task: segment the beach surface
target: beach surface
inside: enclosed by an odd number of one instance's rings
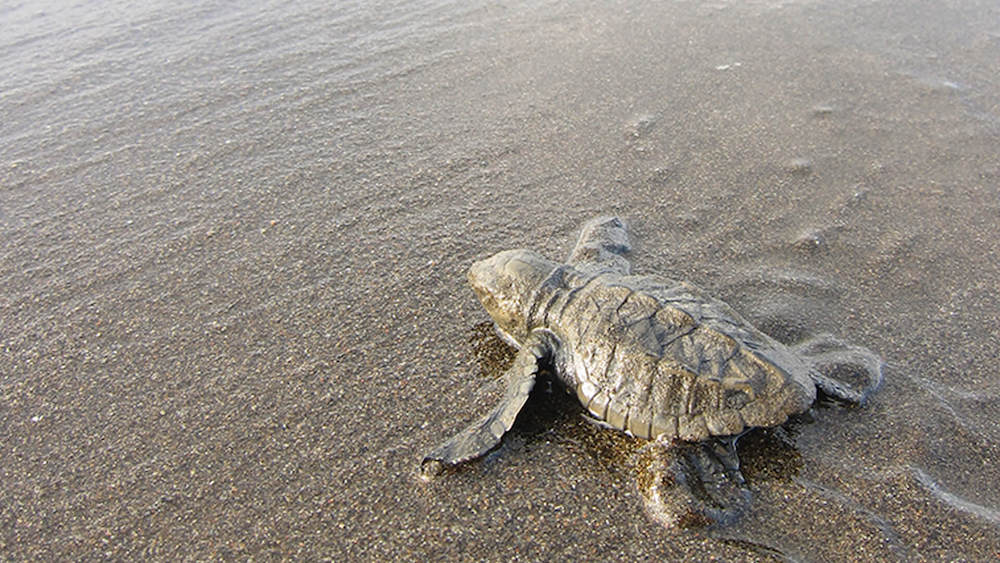
[[[179,3],[12,2],[0,7],[0,400],[0,560],[182,559],[489,560],[986,560],[1000,557],[1000,9],[995,2],[779,0],[657,3],[460,1]],[[884,386],[861,408],[825,401],[779,428],[753,432],[739,442],[753,505],[739,522],[717,529],[666,529],[648,518],[639,494],[634,459],[642,442],[596,426],[562,390],[542,386],[501,447],[481,461],[425,482],[418,471],[422,456],[495,402],[510,355],[464,279],[470,263],[501,250],[526,246],[557,260],[567,256],[583,220],[613,212],[631,223],[633,270],[689,280],[725,300],[763,329],[789,342],[825,331],[878,352],[886,361]]]

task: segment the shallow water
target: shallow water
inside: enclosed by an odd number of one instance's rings
[[[106,2],[11,3],[0,7],[0,286],[0,437],[0,551],[4,558],[423,557],[488,559],[671,558],[834,560],[984,559],[1000,555],[1000,371],[995,360],[1000,338],[1000,80],[1000,11],[994,3],[775,1],[666,4],[417,2],[146,5]],[[484,461],[425,484],[416,474],[420,456],[494,400],[506,350],[482,329],[487,318],[463,280],[470,262],[504,248],[530,247],[554,257],[566,256],[581,221],[601,212],[618,212],[632,223],[634,269],[692,280],[786,339],[826,330],[884,355],[886,384],[863,409],[823,404],[779,429],[753,434],[740,443],[754,504],[742,522],[719,531],[663,530],[644,515],[630,458],[639,443],[587,423],[561,392],[543,390],[501,448]]]

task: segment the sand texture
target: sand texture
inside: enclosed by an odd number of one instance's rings
[[[180,559],[489,560],[986,560],[1000,555],[1000,13],[997,2],[779,0],[657,3],[444,1],[149,4],[105,1],[0,7],[0,376],[0,560]],[[780,428],[752,433],[739,444],[753,505],[740,522],[719,530],[664,530],[645,515],[633,460],[641,442],[588,423],[573,400],[542,385],[501,447],[482,461],[425,483],[417,472],[422,455],[492,405],[511,351],[489,331],[488,318],[464,280],[469,264],[500,250],[524,246],[563,260],[582,221],[601,213],[618,213],[632,223],[634,269],[693,281],[784,341],[826,331],[883,355],[886,384],[862,409],[824,402]]]

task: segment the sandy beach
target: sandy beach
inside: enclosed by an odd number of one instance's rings
[[[93,3],[12,4],[0,12],[0,407],[0,560],[618,560],[837,561],[990,560],[1000,555],[1000,9],[995,2],[764,0],[663,3],[418,1],[149,5],[103,0]],[[494,403],[512,351],[495,336],[464,276],[474,260],[520,246],[565,259],[584,220],[609,212],[631,222],[633,270],[689,280],[725,300],[764,330],[789,341],[825,331],[878,352],[886,362],[884,385],[863,408],[823,402],[779,428],[752,432],[739,445],[753,506],[738,523],[718,529],[663,529],[644,514],[633,458],[642,442],[588,423],[581,407],[559,389],[542,386],[501,447],[480,461],[426,482],[419,474],[421,456]]]

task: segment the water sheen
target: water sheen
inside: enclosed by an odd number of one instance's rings
[[[850,1],[677,2],[645,6],[624,3],[439,1],[186,3],[53,0],[0,4],[0,472],[0,558],[11,559],[407,558],[675,560],[685,558],[828,560],[990,559],[1000,552],[1000,384],[995,356],[1000,342],[1000,168],[995,157],[1000,135],[1000,11],[994,2]],[[884,387],[861,409],[826,401],[778,429],[741,439],[740,453],[753,501],[742,518],[720,530],[666,529],[646,516],[634,459],[643,443],[589,423],[555,384],[538,386],[525,418],[487,459],[424,484],[416,473],[421,455],[495,402],[506,356],[501,342],[468,338],[487,319],[464,280],[469,264],[502,249],[530,247],[553,259],[565,258],[584,219],[615,212],[633,223],[633,269],[692,281],[722,298],[780,340],[794,341],[825,331],[878,352],[887,362]]]

